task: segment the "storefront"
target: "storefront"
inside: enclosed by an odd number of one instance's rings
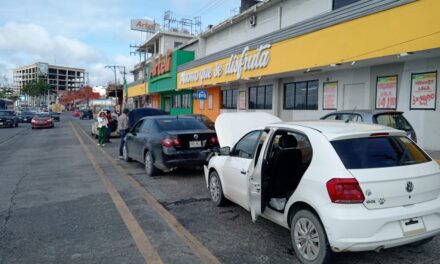
[[[219,87],[209,87],[205,89],[198,89],[201,90],[206,90],[206,98],[200,99],[196,97],[198,96],[193,96],[194,100],[194,104],[193,113],[196,114],[202,114],[206,116],[210,119],[214,121],[215,121],[217,117],[220,113],[221,107],[220,109],[221,103],[221,88]],[[195,90],[193,95],[197,95],[197,90]]]
[[[127,107],[130,109],[139,108],[145,106],[148,98],[148,82],[144,81],[138,81],[136,82],[131,83],[128,85],[127,96]]]
[[[150,100],[152,107],[159,108],[170,113],[171,115],[186,114],[191,114],[193,109],[192,90],[184,89],[177,91],[177,66],[190,61],[194,60],[194,52],[190,51],[177,50],[175,51],[169,51],[164,55],[159,55],[159,58],[152,61],[148,68],[149,82],[149,88]]]
[[[234,49],[221,51],[180,66],[177,81],[177,89],[205,89],[209,91],[211,86],[221,87],[219,105],[221,112],[234,111],[266,111],[276,115],[286,121],[318,119],[331,111],[347,109],[392,109],[403,111],[417,132],[420,144],[427,149],[440,150],[440,123],[433,120],[440,120],[440,111],[436,107],[439,100],[437,93],[438,72],[440,71],[440,23],[434,10],[440,10],[440,2],[432,0],[410,2],[397,6],[391,6],[387,9],[367,16],[362,15],[328,26],[312,20],[300,26],[315,27],[309,32],[301,32],[296,25],[246,43],[237,43]]]

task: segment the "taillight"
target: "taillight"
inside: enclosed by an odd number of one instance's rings
[[[214,136],[210,138],[210,142],[213,144],[217,144],[218,142],[218,141],[217,137]]]
[[[178,146],[181,144],[180,140],[177,138],[171,138],[167,137],[165,138],[161,141],[161,145],[165,147],[169,147]]]
[[[363,203],[365,198],[357,180],[353,178],[335,178],[328,181],[326,185],[328,193],[332,202],[340,204],[348,204]]]

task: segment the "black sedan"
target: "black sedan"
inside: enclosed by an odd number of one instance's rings
[[[29,111],[23,111],[19,114],[18,118],[19,122],[24,123],[30,123],[35,114],[35,112]]]
[[[50,115],[54,121],[60,121],[60,119],[61,113],[55,112],[50,112]]]
[[[93,119],[93,114],[92,110],[86,109],[82,110],[80,112],[80,119]]]
[[[15,111],[11,110],[1,110],[0,113],[0,127],[17,127],[18,125],[18,119],[15,113]]]
[[[133,159],[138,161],[144,164],[147,176],[152,176],[158,173],[158,170],[165,171],[180,167],[196,167],[204,164],[209,150],[218,146],[218,141],[215,132],[209,129],[202,123],[192,118],[171,116],[151,116],[140,119],[133,127],[127,135],[123,153],[126,161]]]

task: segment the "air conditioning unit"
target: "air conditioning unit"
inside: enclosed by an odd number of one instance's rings
[[[252,27],[256,26],[257,22],[257,17],[256,15],[252,15],[251,17],[250,15],[249,22]]]

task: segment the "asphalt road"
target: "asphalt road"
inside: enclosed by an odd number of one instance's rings
[[[31,130],[29,125],[22,125],[18,128],[0,129],[0,263],[223,263],[298,263],[292,249],[288,230],[262,219],[253,224],[249,213],[240,207],[232,204],[223,208],[214,207],[210,201],[201,170],[181,170],[155,177],[146,177],[142,165],[135,162],[128,163],[116,159],[118,139],[114,139],[102,149],[90,137],[90,121],[73,119],[65,113],[54,129]],[[345,253],[337,256],[333,263],[440,263],[440,237],[428,244],[417,248],[407,246],[386,250],[382,252]]]

